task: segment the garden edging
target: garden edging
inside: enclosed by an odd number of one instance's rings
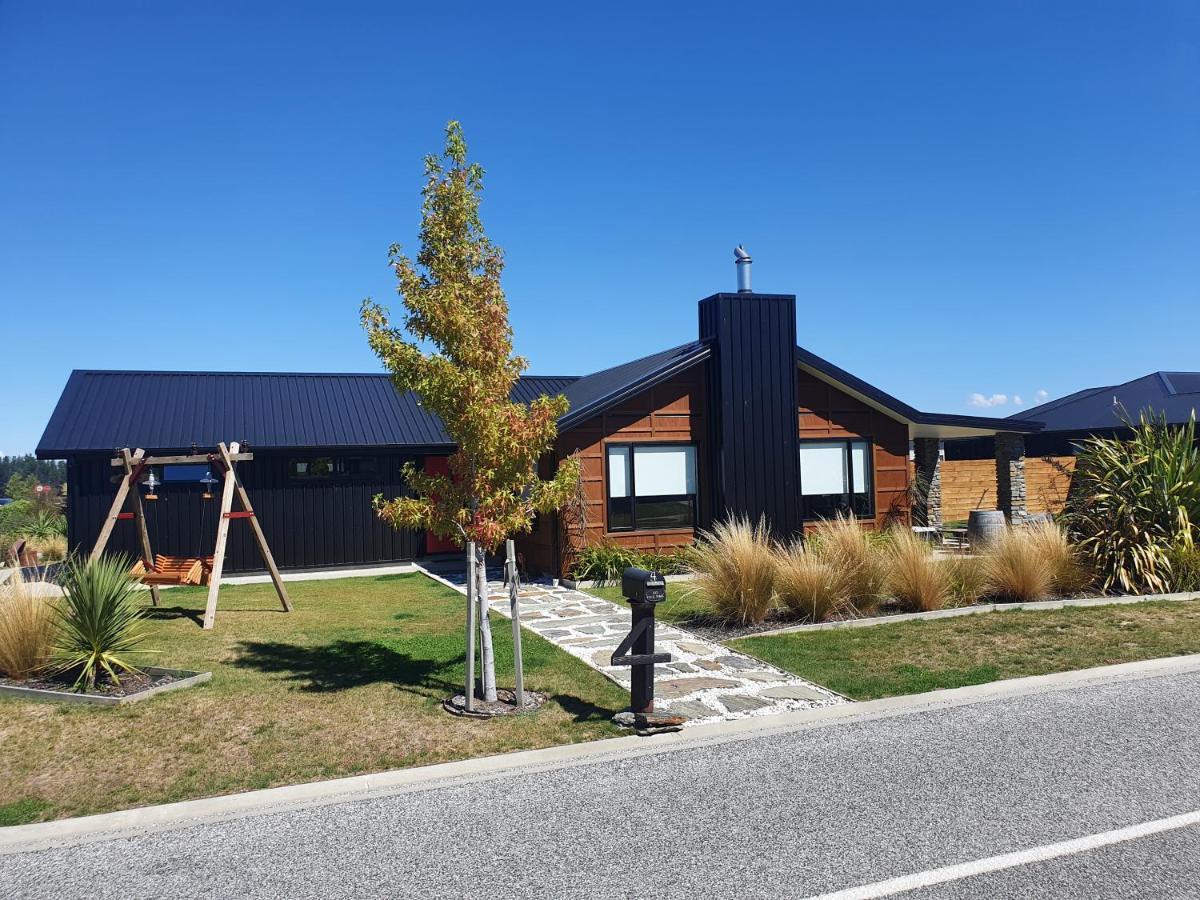
[[[744,637],[750,638],[845,628],[857,628],[916,621],[932,620],[994,612],[1018,610],[1036,611],[1041,610],[1054,610],[1072,607],[1087,607],[1144,603],[1149,602],[1176,602],[1200,599],[1200,592],[1178,592],[1176,593],[1057,599],[1045,601],[982,604],[971,606],[925,612],[910,613],[794,625],[750,634]]]
[[[52,690],[9,684],[0,684],[0,696],[11,697],[15,699],[106,706],[121,706],[143,701],[159,694],[188,688],[211,680],[212,672],[196,672],[156,667],[144,667],[143,671],[150,675],[165,674],[182,676],[173,681],[130,694],[118,695],[91,694],[62,690]]]

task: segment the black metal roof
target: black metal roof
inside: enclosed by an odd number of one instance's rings
[[[452,447],[439,419],[424,409],[415,394],[398,392],[386,374],[101,371],[77,370],[72,373],[36,451],[39,458],[54,458],[82,452],[106,451],[125,446],[161,451],[213,446],[219,441],[242,441],[257,448],[342,447]],[[562,393],[576,378],[523,376],[511,396],[525,403],[544,393]]]
[[[158,452],[216,445],[218,441],[238,440],[258,448],[449,448],[453,445],[437,417],[425,410],[414,393],[397,391],[387,374],[119,371],[76,370],[71,375],[36,451],[39,458],[58,458],[83,452],[106,452],[125,445]],[[585,376],[522,376],[512,393],[513,399],[526,403],[543,394],[565,394],[571,406],[558,427],[566,429],[708,358],[712,348],[704,341],[695,341]],[[896,417],[915,424],[1034,432],[1042,427],[1037,421],[926,413],[913,408],[799,346],[796,360],[878,405]]]
[[[569,412],[559,421],[559,427],[565,429],[601,412],[625,398],[644,390],[684,370],[708,357],[710,349],[705,342],[694,341],[689,343],[626,363],[580,378],[568,386],[564,392],[570,404]]]
[[[1142,411],[1152,411],[1157,414],[1165,414],[1169,423],[1184,424],[1192,414],[1200,412],[1200,372],[1168,372],[1158,371],[1121,384],[1086,389],[1021,412],[1021,418],[1041,422],[1047,432],[1073,432],[1102,431],[1122,427],[1121,414],[1123,408],[1135,422]]]

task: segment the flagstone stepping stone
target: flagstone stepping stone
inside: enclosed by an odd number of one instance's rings
[[[714,671],[718,671],[722,669],[722,665],[714,660],[706,660],[695,660],[694,663],[697,666],[706,670]]]
[[[733,656],[726,656],[718,657],[716,661],[726,667],[741,670],[755,669],[760,667],[761,663],[745,657]]]
[[[594,665],[605,668],[611,668],[611,664],[612,650],[616,648],[604,648],[593,653],[591,658]]]
[[[793,684],[762,690],[760,696],[771,699],[820,700],[829,700],[829,696],[800,684]]]
[[[684,662],[680,662],[676,663],[668,664],[667,668],[680,673],[692,673],[698,671],[694,666]]]
[[[576,629],[576,631],[582,634],[596,635],[604,633],[605,629],[602,625],[585,625]]]
[[[748,671],[739,673],[740,676],[756,682],[777,682],[787,680],[787,676],[780,672],[764,671]]]
[[[731,688],[740,686],[738,682],[720,678],[702,676],[667,680],[656,683],[656,694],[665,699],[680,698],[697,691],[718,688]]]
[[[700,656],[706,656],[711,654],[714,650],[713,646],[687,641],[680,641],[676,644],[680,650],[684,652]]]
[[[702,719],[722,715],[718,711],[699,701],[684,701],[670,704],[669,709],[671,713],[691,719]]]
[[[733,713],[748,712],[763,708],[770,705],[767,701],[752,696],[738,695],[730,695],[719,698],[721,702],[729,713]]]
[[[565,630],[552,630],[548,631],[540,631],[539,634],[543,637],[556,640],[569,636],[571,633]]]

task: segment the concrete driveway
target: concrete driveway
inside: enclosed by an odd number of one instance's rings
[[[818,720],[750,730],[746,721],[638,743],[573,749],[576,759],[555,763],[543,752],[536,766],[412,784],[389,796],[152,829],[136,834],[0,856],[0,882],[12,897],[689,897],[773,897],[845,892],[842,896],[887,896],[909,888],[922,897],[1196,897],[1200,889],[1200,664],[1189,662],[1114,667],[1121,677],[1058,676],[944,693],[945,702],[870,703]]]

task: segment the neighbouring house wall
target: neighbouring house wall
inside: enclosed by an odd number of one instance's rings
[[[608,532],[606,526],[605,444],[610,443],[684,441],[696,444],[698,522],[703,526],[710,514],[704,489],[709,462],[706,444],[705,411],[705,367],[702,363],[624,402],[559,436],[555,446],[558,460],[578,452],[582,465],[587,524],[585,542],[589,544],[603,541],[640,550],[666,551],[695,541],[695,530],[691,528],[656,531]],[[570,549],[556,549],[558,524],[546,516],[535,533],[520,537],[519,546],[528,571],[564,571],[569,565]]]
[[[941,465],[942,520],[946,522],[966,520],[972,509],[996,509],[996,465],[993,459],[973,460],[944,460]],[[1075,457],[1027,457],[1025,461],[1027,508],[1030,513],[1061,511],[1066,499],[1075,462]]]
[[[405,460],[419,458],[393,453],[349,453],[353,457],[376,456],[377,472],[370,476],[301,480],[290,477],[289,461],[292,457],[337,456],[336,452],[318,449],[290,453],[254,450],[254,460],[237,465],[238,476],[248,492],[276,562],[282,568],[306,568],[410,560],[424,550],[424,533],[394,529],[377,519],[370,502],[376,493],[394,498],[407,490],[399,469]],[[219,484],[215,499],[205,501],[199,484],[175,483],[160,487],[157,500],[145,503],[147,527],[154,552],[188,557],[212,555],[220,503]],[[73,550],[89,553],[109,512],[117,487],[110,479],[121,470],[110,466],[111,455],[80,455],[68,460],[68,541]],[[231,522],[226,567],[231,572],[262,570],[263,565],[247,522]],[[133,521],[117,521],[105,552],[141,556]]]
[[[872,441],[873,484],[875,496],[875,516],[872,524],[882,528],[890,519],[909,520],[909,499],[908,426],[874,409],[801,369],[798,373],[797,390],[799,409],[799,435],[801,439],[861,437]]]

